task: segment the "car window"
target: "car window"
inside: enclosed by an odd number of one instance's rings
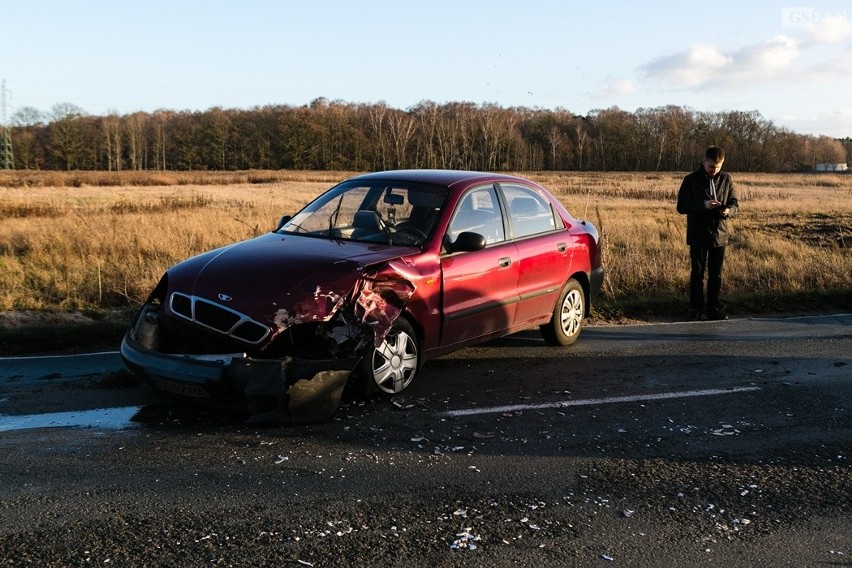
[[[455,212],[447,233],[451,243],[455,240],[461,232],[472,232],[480,234],[485,237],[487,244],[497,243],[505,240],[505,235],[500,207],[494,188],[490,186],[485,188],[475,189],[467,193],[460,202]]]
[[[508,206],[509,216],[513,229],[514,238],[519,238],[535,234],[551,231],[556,228],[556,224],[553,211],[549,201],[537,192],[527,187],[512,185],[502,185],[501,187]]]
[[[286,224],[284,228],[287,232],[307,233],[316,236],[328,235],[330,230],[338,236],[339,228],[351,225],[356,211],[360,209],[367,198],[369,187],[364,186],[350,188],[346,191],[329,193],[326,199],[316,201],[310,204]]]
[[[395,184],[379,181],[368,184],[344,183],[324,194],[308,205],[283,226],[281,231],[339,240],[350,240],[409,246],[422,246],[433,232],[447,192],[441,188],[420,184]]]

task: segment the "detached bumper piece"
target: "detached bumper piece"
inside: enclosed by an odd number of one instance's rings
[[[331,420],[338,407],[345,384],[358,362],[359,358],[316,361],[289,359],[285,361],[240,359],[234,361],[225,373],[224,382],[233,385],[248,398],[256,397],[273,400],[277,403],[269,410],[252,414],[246,423],[255,425],[274,424],[305,424],[323,422]]]

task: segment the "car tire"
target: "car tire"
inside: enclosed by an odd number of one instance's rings
[[[403,317],[398,317],[380,345],[375,347],[360,361],[357,372],[360,394],[366,398],[377,396],[391,396],[399,393],[410,385],[420,367],[420,353],[416,334],[410,323]]]
[[[553,311],[551,321],[540,326],[540,331],[545,341],[551,345],[567,346],[573,344],[579,336],[585,320],[585,295],[583,287],[579,282],[572,278],[567,281],[560,294]]]

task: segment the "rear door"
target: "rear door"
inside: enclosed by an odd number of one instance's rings
[[[485,236],[487,245],[483,250],[445,254],[441,258],[443,278],[443,325],[441,345],[446,346],[468,341],[505,330],[511,326],[515,318],[519,269],[517,249],[514,244],[507,240],[500,202],[494,186],[486,186],[471,190],[462,197],[450,223],[446,237],[449,242],[454,242],[461,232],[474,232]]]
[[[548,199],[533,188],[511,184],[500,185],[507,206],[510,234],[517,248],[519,281],[517,285],[518,303],[513,323],[518,324],[526,322],[537,323],[550,316],[569,271],[573,250],[571,237],[558,214],[554,211]]]

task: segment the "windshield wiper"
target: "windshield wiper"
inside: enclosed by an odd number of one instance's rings
[[[299,224],[287,224],[286,227],[282,227],[278,232],[285,233],[291,233],[296,234],[300,232],[307,233],[310,232]]]

